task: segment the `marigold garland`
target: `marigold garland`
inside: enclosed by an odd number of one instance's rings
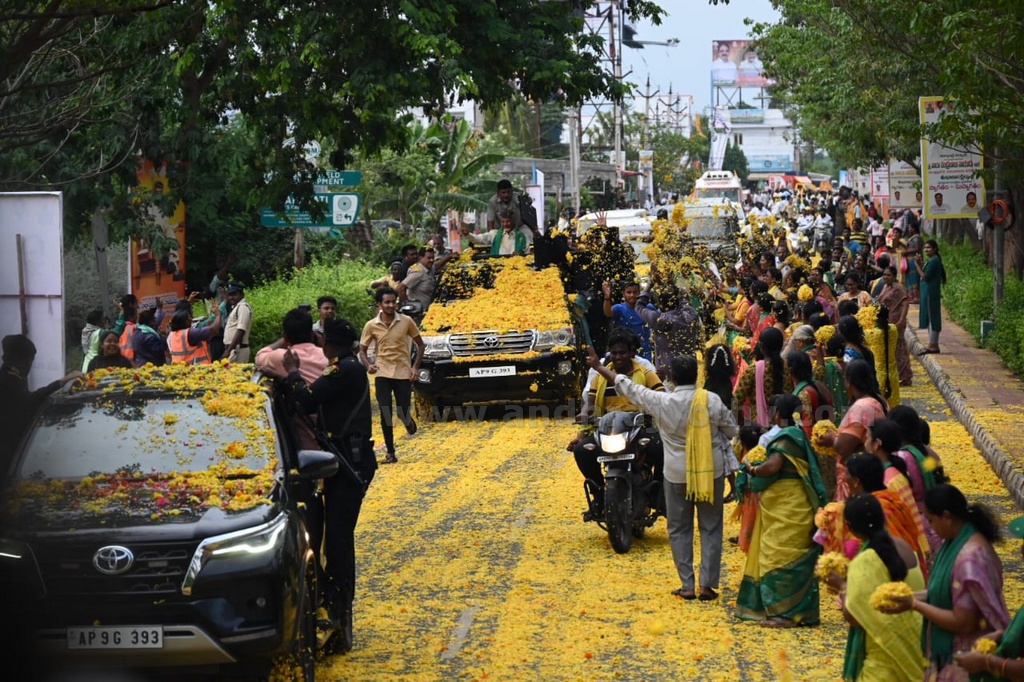
[[[820,581],[825,581],[833,571],[842,577],[846,577],[850,561],[847,557],[838,552],[826,552],[818,559],[815,570],[815,574]]]
[[[815,297],[813,289],[809,285],[803,284],[797,289],[797,297],[799,301],[809,301]]]
[[[855,315],[863,330],[867,331],[873,329],[877,326],[878,314],[878,310],[877,305],[869,305],[859,309]]]
[[[837,433],[836,425],[831,421],[827,419],[822,419],[815,423],[812,429],[812,441],[815,451],[820,454],[835,457],[836,453],[833,447],[824,445],[822,442],[825,436],[829,433]]]
[[[998,648],[998,644],[995,640],[985,637],[977,639],[972,647],[972,651],[988,655],[994,654]]]
[[[94,371],[71,387],[71,392],[100,391],[99,403],[118,394],[131,394],[140,388],[161,390],[180,395],[196,395],[208,414],[229,418],[245,440],[232,440],[214,448],[218,456],[209,462],[195,460],[196,453],[220,441],[222,435],[207,428],[189,428],[187,434],[175,435],[182,416],[174,413],[146,415],[150,426],[146,442],[128,443],[139,450],[166,448],[174,450],[180,470],[144,473],[137,465],[126,465],[113,472],[98,472],[78,480],[32,479],[20,482],[5,511],[17,514],[26,500],[34,500],[43,508],[54,508],[59,513],[76,510],[96,515],[129,508],[155,519],[165,515],[195,514],[213,506],[234,512],[269,503],[268,498],[279,469],[276,453],[276,436],[267,419],[265,389],[252,381],[253,366],[220,361],[207,365],[174,364],[157,367],[150,365],[135,369],[113,368]],[[237,460],[255,457],[267,463],[259,469],[238,465]],[[125,438],[128,431],[122,423],[111,437]]]
[[[869,600],[870,606],[877,610],[890,609],[896,607],[899,601],[908,597],[913,597],[913,590],[906,582],[901,581],[897,582],[891,582],[882,584],[874,591]]]
[[[489,287],[467,281],[468,291],[463,290],[462,297],[442,303],[436,302],[430,306],[421,326],[422,333],[431,335],[452,332],[465,332],[491,330],[503,333],[513,330],[539,329],[546,330],[571,327],[570,315],[558,269],[549,267],[535,272],[528,265],[525,257],[510,257],[506,259],[487,261],[485,267],[494,267],[493,286]]]
[[[836,329],[834,325],[824,325],[815,332],[815,340],[817,344],[823,348],[827,346],[829,342],[836,333]]]

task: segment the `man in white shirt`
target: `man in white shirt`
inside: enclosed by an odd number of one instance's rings
[[[463,225],[462,230],[463,235],[474,245],[489,247],[491,255],[525,255],[528,248],[528,241],[521,230],[516,230],[511,216],[503,215],[500,218],[502,230],[493,230],[480,234],[469,233],[467,228]]]
[[[730,47],[728,42],[720,42],[717,47],[717,59],[713,60],[711,72],[713,84],[735,84],[738,80],[738,70],[737,66],[730,58]]]
[[[930,208],[930,214],[945,214],[950,213],[950,207],[943,203],[944,198],[942,193],[936,193],[934,196],[934,203]]]
[[[628,376],[602,364],[593,349],[588,348],[588,364],[610,383],[614,382],[615,390],[654,417],[664,443],[666,512],[671,549],[682,586],[672,593],[684,599],[697,599],[693,566],[693,515],[696,510],[701,539],[700,600],[716,599],[720,578],[723,529],[723,498],[725,477],[728,473],[727,454],[720,448],[712,447],[714,477],[712,501],[694,501],[687,489],[687,481],[696,479],[687,475],[688,452],[687,437],[692,405],[697,391],[697,360],[691,356],[675,357],[670,364],[675,388],[670,392],[659,392],[634,383]],[[710,442],[714,444],[718,431],[731,439],[739,432],[734,416],[715,393],[707,392],[707,413],[696,418],[707,419],[711,432]]]

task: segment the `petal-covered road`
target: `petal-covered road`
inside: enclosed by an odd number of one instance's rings
[[[663,519],[626,555],[616,555],[600,528],[580,521],[583,505],[580,475],[564,445],[576,431],[568,420],[495,420],[423,425],[416,437],[398,439],[399,464],[381,467],[367,497],[357,534],[359,570],[355,619],[356,647],[349,655],[324,659],[317,672],[323,680],[611,680],[839,680],[847,631],[832,599],[823,594],[821,627],[775,632],[735,620],[732,611],[744,557],[734,545],[726,544],[722,595],[717,603],[685,602],[669,595],[678,586]],[[924,372],[917,366],[918,385],[904,390],[904,398],[929,417],[934,443],[954,481],[970,498],[990,504],[1007,521],[1015,514],[1004,490],[930,384],[922,385]],[[1024,600],[1017,540],[1000,545],[1007,578],[1007,601],[1012,613]],[[736,536],[737,523],[729,521],[725,536]]]

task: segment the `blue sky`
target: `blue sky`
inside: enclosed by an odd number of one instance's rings
[[[772,7],[770,0],[731,0],[728,5],[709,5],[707,0],[661,0],[660,5],[669,13],[660,26],[648,24],[636,24],[637,40],[663,42],[673,39],[681,41],[674,47],[646,45],[642,50],[627,48],[623,49],[623,74],[631,72],[626,79],[637,84],[642,92],[648,75],[651,82],[651,90],[667,94],[670,84],[674,93],[694,95],[695,112],[702,112],[710,103],[710,73],[712,58],[712,39],[747,39],[749,30],[743,21],[747,18],[769,22],[777,20],[779,15]]]

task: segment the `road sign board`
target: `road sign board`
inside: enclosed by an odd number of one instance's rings
[[[343,171],[333,170],[320,170],[317,180],[315,184],[319,185],[336,186],[355,186],[361,183],[362,175],[362,171],[353,171],[347,170]]]
[[[352,227],[357,220],[361,203],[361,195],[357,193],[316,193],[316,198],[323,206],[324,218],[318,221],[314,220],[309,212],[299,210],[290,199],[286,204],[284,214],[278,213],[267,207],[262,207],[260,217],[261,225],[265,227],[304,228],[331,228]]]

